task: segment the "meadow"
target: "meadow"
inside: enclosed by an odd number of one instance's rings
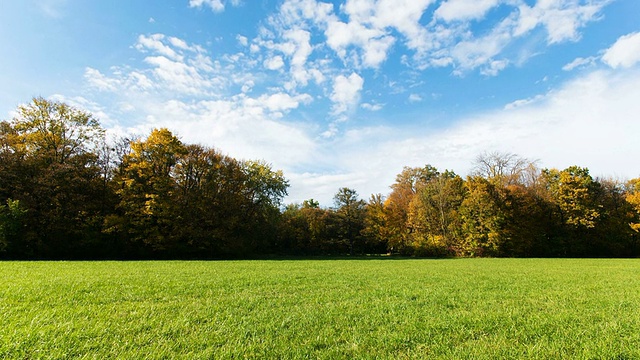
[[[451,260],[375,259],[369,260],[148,261],[143,262],[0,262],[0,358],[15,359],[89,359],[232,358],[327,359],[378,358],[382,359],[425,358],[623,359],[640,358],[640,259],[457,259]]]

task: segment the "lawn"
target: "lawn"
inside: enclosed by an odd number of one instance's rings
[[[97,262],[0,262],[0,358],[18,359],[51,358],[125,359],[144,358],[274,358],[279,359],[424,358],[625,359],[640,358],[640,260],[568,259],[472,259],[438,260],[383,259],[375,260],[340,260]]]

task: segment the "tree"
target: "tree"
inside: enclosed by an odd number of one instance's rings
[[[418,254],[432,256],[444,256],[452,254],[460,237],[460,223],[459,208],[465,196],[464,181],[454,173],[448,170],[435,176],[426,183],[418,192],[411,202],[408,221],[412,229],[413,247]]]
[[[389,238],[388,241],[391,252],[396,252],[406,254],[411,251],[411,237],[410,235],[413,230],[408,222],[409,205],[418,191],[430,180],[438,174],[438,170],[429,164],[422,168],[415,168],[405,167],[401,173],[397,175],[396,181],[391,187],[392,190],[385,202],[385,208],[387,212],[387,222]]]
[[[484,178],[480,177],[468,177],[465,184],[467,194],[460,207],[460,212],[462,223],[463,239],[456,248],[458,254],[464,256],[496,256],[501,255],[501,244],[504,239],[504,235],[503,231],[505,223],[506,215],[504,210],[501,206],[504,202],[498,187]]]
[[[634,226],[637,219],[637,213],[634,214],[634,205],[628,201],[629,197],[628,188],[624,183],[618,180],[609,178],[595,180],[599,185],[595,201],[596,201],[599,211],[599,216],[597,226],[593,229],[594,233],[591,239],[591,255],[601,257],[631,257],[638,253],[639,245],[634,238],[635,233]]]
[[[636,178],[627,182],[626,187],[626,192],[625,199],[629,205],[630,204],[633,209],[633,219],[629,225],[635,233],[640,233],[640,178]]]
[[[0,254],[5,253],[9,250],[10,255],[18,255],[16,249],[23,245],[21,242],[25,235],[26,229],[25,217],[27,212],[28,211],[21,206],[20,201],[8,199],[5,205],[0,205]]]
[[[276,234],[280,213],[280,208],[283,199],[286,195],[289,184],[281,170],[274,171],[269,164],[263,161],[251,161],[243,161],[241,165],[244,175],[243,188],[242,192],[245,200],[243,225],[243,232],[249,251],[273,251],[274,244],[277,238]]]
[[[119,208],[122,215],[118,218],[112,218],[108,225],[117,228],[131,238],[134,243],[149,247],[155,251],[167,251],[171,246],[168,236],[171,232],[171,227],[174,217],[174,197],[177,191],[177,185],[173,177],[175,167],[180,157],[186,153],[186,149],[182,142],[167,129],[154,129],[145,140],[131,142],[131,152],[124,156],[122,173],[114,182],[120,184],[117,193],[120,198]]]
[[[336,213],[339,220],[339,241],[348,243],[349,254],[354,256],[355,246],[361,241],[361,232],[364,227],[365,202],[359,199],[356,190],[344,187],[338,190],[334,197],[334,201],[336,208]]]
[[[566,256],[588,256],[592,254],[591,249],[596,232],[594,230],[600,221],[602,208],[597,200],[601,185],[591,177],[588,169],[576,166],[572,166],[561,171],[554,169],[543,169],[542,175],[548,194],[548,200],[556,209],[561,227],[561,233],[557,235],[561,243],[561,253]]]
[[[97,147],[104,139],[104,131],[91,114],[62,103],[35,97],[31,103],[18,107],[17,115],[9,122],[3,122],[0,133],[2,148],[2,174],[0,178],[0,199],[3,203],[9,199],[18,200],[27,211],[27,220],[37,242],[26,247],[32,252],[21,256],[46,257],[66,257],[85,256],[96,248],[95,242],[100,240],[99,229],[104,215],[101,195],[102,185]]]
[[[62,102],[50,101],[41,97],[34,98],[30,104],[18,106],[18,115],[14,120],[14,126],[20,138],[20,144],[25,147],[26,152],[48,163],[64,163],[73,157],[89,153],[93,154],[100,141],[104,136],[104,131],[97,120],[89,113],[74,108]]]
[[[387,212],[385,208],[385,201],[381,194],[376,194],[371,196],[365,207],[364,229],[363,229],[362,234],[365,238],[371,252],[380,253],[387,251],[388,247],[389,229],[387,223]]]
[[[595,200],[599,185],[590,175],[588,169],[572,166],[561,171],[554,169],[547,169],[543,170],[543,174],[546,180],[547,185],[553,200],[560,209],[564,222],[569,225],[576,228],[594,228],[600,215],[598,206]]]
[[[281,249],[285,251],[290,251],[297,254],[304,254],[308,255],[319,254],[329,254],[334,253],[338,250],[333,242],[337,235],[334,233],[336,229],[336,216],[334,212],[320,207],[318,202],[312,199],[304,200],[302,204],[292,204],[287,206],[282,214],[283,220],[280,236],[283,240],[281,243]]]
[[[506,186],[508,185],[519,184],[526,180],[527,169],[535,163],[512,153],[493,152],[489,153],[484,153],[476,157],[471,175],[482,177],[497,185]]]

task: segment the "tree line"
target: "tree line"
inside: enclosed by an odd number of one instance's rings
[[[563,170],[539,168],[536,163],[510,153],[484,153],[477,158],[473,172],[464,179],[450,170],[441,171],[430,165],[402,170],[386,196],[378,193],[363,201],[354,189],[340,188],[334,196],[334,207],[322,207],[313,198],[298,204],[283,204],[289,184],[284,175],[263,161],[237,160],[207,146],[184,143],[167,129],[155,129],[145,137],[128,137],[107,141],[104,129],[91,114],[62,103],[35,97],[30,103],[18,107],[15,118],[0,122],[0,259],[183,258],[219,258],[276,255],[347,255],[388,253],[409,256],[448,257],[501,256],[518,257],[636,257],[640,255],[640,179],[625,181],[593,178],[586,168],[573,166]]]

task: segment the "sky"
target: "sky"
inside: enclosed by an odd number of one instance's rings
[[[18,106],[38,96],[64,102],[92,113],[113,137],[130,134],[147,135],[152,128],[167,127],[184,142],[208,145],[239,159],[260,159],[283,171],[290,183],[288,203],[313,198],[330,207],[333,196],[341,186],[357,190],[363,200],[376,193],[386,194],[403,167],[431,165],[467,176],[477,155],[490,152],[512,153],[537,161],[540,167],[564,169],[572,164],[589,168],[592,176],[631,179],[640,175],[640,0],[128,0],[106,1],[68,0],[0,0],[0,119],[12,119]]]

